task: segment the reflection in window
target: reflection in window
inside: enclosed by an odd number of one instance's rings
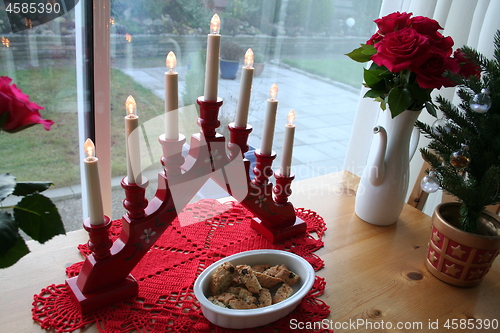
[[[50,119],[54,121],[50,131],[46,131],[40,124],[16,133],[0,132],[1,161],[0,166],[0,173],[8,172],[14,175],[20,181],[31,181],[36,180],[53,181],[52,194],[55,195],[55,190],[66,189],[70,197],[74,194],[71,189],[80,184],[78,145],[78,127],[75,55],[75,9],[66,8],[66,13],[60,12],[61,16],[51,20],[48,16],[34,15],[23,18],[8,16],[3,0],[0,6],[0,75],[10,77],[13,81],[32,101],[44,108],[40,113],[44,119]],[[77,202],[59,210],[64,219],[66,207],[71,215],[82,216],[74,211],[81,211],[81,203]],[[81,228],[81,218],[77,225]],[[55,197],[54,202],[61,197]],[[66,1],[69,7],[70,1]]]
[[[260,147],[265,107],[271,85],[276,82],[279,87],[279,104],[273,148],[280,155],[286,116],[291,108],[297,113],[293,166],[297,180],[341,170],[362,82],[362,64],[355,63],[345,55],[373,34],[373,20],[378,16],[381,1],[365,0],[295,0],[253,1],[231,0],[196,1],[190,0],[160,1],[111,0],[112,25],[111,30],[112,98],[112,123],[118,124],[114,133],[112,157],[114,176],[125,175],[124,144],[122,122],[125,100],[129,94],[135,97],[142,124],[164,113],[164,87],[165,57],[171,50],[176,54],[179,74],[180,126],[180,131],[187,136],[197,131],[195,101],[203,92],[206,39],[212,14],[218,13],[221,18],[221,32],[222,38],[221,59],[239,62],[236,78],[219,78],[219,96],[225,100],[220,116],[222,125],[219,131],[225,134],[227,124],[234,120],[244,54],[249,47],[254,51],[256,72],[253,83],[249,120],[254,129],[249,142],[255,149]],[[159,168],[158,157],[144,156],[143,166],[154,165]],[[157,137],[163,129],[160,125],[152,137]]]

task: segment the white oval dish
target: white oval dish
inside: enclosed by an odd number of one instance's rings
[[[268,324],[277,320],[285,316],[295,309],[305,295],[310,291],[315,279],[315,273],[313,267],[303,258],[290,252],[278,250],[264,249],[266,250],[254,250],[242,252],[226,257],[212,264],[201,273],[196,280],[194,286],[194,293],[200,303],[203,314],[211,323],[225,328],[238,329],[251,328]],[[241,310],[229,309],[218,306],[209,301],[207,297],[211,296],[209,289],[210,282],[215,269],[223,263],[229,261],[235,266],[242,264],[251,265],[264,264],[279,265],[284,264],[292,271],[300,276],[300,280],[293,286],[294,294],[282,302],[261,308]]]

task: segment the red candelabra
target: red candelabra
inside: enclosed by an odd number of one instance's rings
[[[191,136],[190,149],[186,158],[182,154],[182,148],[187,139],[181,134],[177,140],[170,140],[161,135],[158,140],[162,146],[163,156],[160,160],[165,169],[158,174],[158,186],[155,196],[149,201],[144,197],[148,181],[143,178],[143,184],[129,183],[126,176],[122,181],[122,186],[125,192],[124,206],[127,212],[122,218],[122,229],[118,239],[112,243],[109,232],[110,219],[106,217],[103,225],[91,225],[88,219],[84,222],[84,227],[89,233],[89,247],[92,252],[86,259],[78,276],[65,280],[81,310],[85,314],[137,295],[138,291],[138,283],[130,273],[137,264],[208,179],[212,179],[256,216],[250,226],[274,243],[304,233],[306,229],[306,223],[296,216],[294,206],[287,200],[291,193],[291,183],[295,176],[282,176],[279,171],[275,173],[276,185],[272,184],[269,179],[273,175],[272,164],[277,155],[273,152],[269,155],[256,151],[256,164],[253,169],[254,179],[250,180],[250,161],[244,158],[244,153],[248,151],[247,139],[253,128],[249,125],[245,128],[234,127],[234,123],[229,124],[230,138],[226,151],[225,137],[215,131],[219,126],[218,113],[223,100],[206,101],[200,96],[197,101],[200,107],[200,116],[198,120],[200,132]]]

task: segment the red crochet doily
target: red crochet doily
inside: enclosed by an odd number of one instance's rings
[[[180,216],[181,223],[176,218],[132,272],[139,284],[139,293],[136,298],[123,302],[88,315],[82,316],[74,303],[65,284],[48,286],[35,296],[32,311],[33,319],[40,323],[41,327],[59,332],[70,332],[95,323],[100,332],[198,332],[229,332],[233,331],[212,325],[202,314],[199,304],[194,295],[193,289],[194,281],[203,268],[224,257],[243,251],[255,249],[277,249],[290,251],[303,257],[318,271],[325,264],[314,252],[323,246],[322,237],[326,228],[323,219],[313,211],[297,208],[297,215],[307,222],[307,234],[276,245],[270,242],[250,227],[250,221],[253,215],[239,203],[233,202],[222,204],[214,200],[203,200],[186,207]],[[271,324],[256,329],[238,330],[238,332],[291,332],[290,321],[295,318],[299,322],[319,322],[329,314],[329,306],[317,297],[323,293],[325,286],[325,280],[317,276],[313,287],[296,309],[289,315]],[[68,277],[77,275],[82,264],[80,261],[67,269]],[[117,238],[121,229],[121,220],[115,220],[111,228],[113,237]],[[86,245],[80,245],[79,249],[84,256],[90,252]],[[327,329],[320,332],[332,332]]]

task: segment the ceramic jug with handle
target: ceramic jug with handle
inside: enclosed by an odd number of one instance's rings
[[[392,119],[390,110],[381,112],[382,124],[373,128],[374,134],[378,136],[378,140],[374,140],[368,161],[360,181],[356,196],[355,209],[356,215],[366,222],[377,225],[390,225],[396,222],[402,210],[408,189],[409,175],[409,162],[417,147],[420,132],[413,126],[421,111],[407,110]]]

